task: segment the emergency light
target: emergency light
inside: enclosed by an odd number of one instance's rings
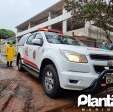
[[[60,31],[56,29],[52,29],[42,28],[37,31],[39,31],[52,32],[57,33],[63,35],[63,32]]]

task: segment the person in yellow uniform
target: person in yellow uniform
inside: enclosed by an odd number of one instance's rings
[[[8,42],[5,49],[6,57],[7,63],[7,67],[12,67],[12,64],[15,58],[16,50],[15,48],[11,42]]]

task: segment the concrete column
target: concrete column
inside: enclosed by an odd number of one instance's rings
[[[62,26],[63,30],[63,33],[66,33],[67,31],[67,20],[66,20],[64,21],[63,22],[63,28]]]
[[[31,27],[31,22],[29,22],[28,27],[29,30]]]
[[[50,21],[52,19],[51,14],[51,12],[49,12],[48,17],[48,21]],[[48,29],[52,29],[52,28],[51,24],[49,27],[48,25]]]
[[[66,33],[67,31],[67,20],[64,20],[62,26],[63,24],[62,29],[63,27],[63,33]],[[63,14],[67,13],[67,12],[63,7]]]

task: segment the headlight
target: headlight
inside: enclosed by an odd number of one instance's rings
[[[88,61],[85,55],[80,54],[75,52],[66,51],[62,51],[63,55],[68,59],[68,61],[72,62],[81,63],[88,63]]]

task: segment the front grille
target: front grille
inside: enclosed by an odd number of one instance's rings
[[[96,54],[91,54],[90,57],[92,60],[98,60],[102,61],[109,60],[113,60],[113,56],[108,55]]]
[[[100,74],[105,70],[105,66],[102,66],[94,65],[94,70],[95,68],[96,73]],[[112,66],[110,67],[109,68],[109,69],[113,69],[113,66]]]

